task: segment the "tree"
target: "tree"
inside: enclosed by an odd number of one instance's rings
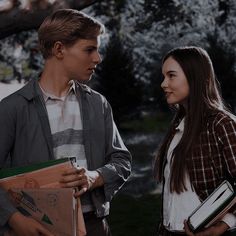
[[[94,3],[99,0],[33,0],[7,0],[0,4],[0,56],[1,60],[0,67],[1,72],[0,75],[0,81],[9,83],[14,78],[16,74],[16,69],[15,53],[19,44],[22,48],[22,51],[17,58],[23,70],[21,74],[24,79],[27,80],[31,78],[37,77],[43,65],[44,61],[39,51],[37,34],[36,30],[42,22],[46,16],[56,9],[67,8],[72,8],[80,10]],[[7,2],[12,3],[7,5]]]
[[[52,5],[49,0],[42,0],[30,1],[25,1],[29,4],[25,6],[21,6],[21,1],[9,0],[14,3],[9,9],[5,10],[0,10],[0,39],[4,38],[13,34],[19,33],[19,32],[28,30],[37,29],[43,21],[45,17],[52,13],[53,10],[61,8],[72,8],[80,10],[93,4],[98,0],[61,0],[63,1],[58,0],[54,0]]]
[[[232,55],[236,55],[236,27],[236,2],[233,0],[218,0],[214,1],[208,0],[194,0],[190,1],[182,0],[172,0],[168,1],[162,0],[113,0],[109,1],[99,1],[90,8],[90,13],[94,14],[104,22],[115,37],[119,37],[122,40],[124,49],[131,51],[131,57],[133,61],[135,78],[140,81],[144,82],[144,87],[145,101],[152,100],[157,103],[159,100],[160,83],[161,77],[159,70],[161,63],[162,56],[169,50],[175,47],[189,45],[193,45],[200,46],[206,49],[211,47],[211,43],[208,39],[208,35],[213,35],[223,47],[231,48]],[[235,96],[233,92],[223,92],[225,96]],[[230,61],[230,66],[235,71],[235,62]],[[223,90],[227,88],[223,85]]]
[[[223,42],[218,42],[217,37],[215,37],[210,35],[208,36],[209,46],[207,50],[212,60],[214,69],[215,70],[216,76],[220,83],[223,97],[230,106],[230,108],[234,111],[236,104],[236,73],[234,68],[236,60],[236,57],[234,53],[231,49],[232,48],[225,45],[221,43]]]
[[[113,38],[110,38],[109,43],[105,51],[105,56],[101,64],[98,69],[97,75],[97,79],[99,83],[96,88],[101,93],[106,97],[111,104],[114,112],[114,116],[115,120],[119,123],[124,117],[133,112],[134,112],[141,103],[142,97],[141,84],[135,78],[133,70],[133,65],[131,57],[129,52],[122,47],[123,42],[117,37]]]

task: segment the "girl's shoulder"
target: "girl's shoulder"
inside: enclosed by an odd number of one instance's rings
[[[215,127],[215,128],[220,127],[224,127],[230,125],[234,125],[232,126],[236,127],[236,116],[231,113],[227,111],[222,111],[218,110],[220,111],[215,111],[210,114],[210,116],[208,116],[208,123]]]

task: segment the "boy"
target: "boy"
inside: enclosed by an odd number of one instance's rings
[[[81,12],[70,9],[65,9],[57,11],[44,20],[38,31],[40,48],[45,60],[45,65],[39,80],[33,80],[20,90],[1,101],[0,106],[0,164],[1,168],[9,166],[21,166],[67,156],[75,156],[80,167],[72,169],[64,174],[60,180],[63,187],[77,187],[79,190],[75,197],[80,196],[88,236],[100,236],[111,235],[105,218],[109,213],[109,207],[111,199],[129,177],[131,169],[131,156],[121,140],[119,133],[114,123],[110,105],[103,96],[84,85],[91,77],[97,65],[101,60],[98,50],[99,46],[99,37],[104,31],[104,26],[94,19]],[[52,235],[48,231],[35,221],[24,216],[18,212],[11,205],[3,190],[0,190],[0,226],[8,225],[19,235]]]

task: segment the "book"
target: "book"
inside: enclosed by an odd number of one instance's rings
[[[209,195],[207,199],[200,204],[191,214],[188,218],[187,222],[189,226],[190,229],[194,232],[205,227],[208,227],[215,223],[223,217],[236,203],[236,195],[232,186],[227,180],[225,180]]]
[[[29,166],[17,167],[5,169],[0,170],[0,187],[4,188],[7,191],[13,191],[13,189],[17,188],[25,192],[27,188],[28,189],[35,190],[36,193],[39,192],[39,189],[46,189],[45,191],[52,188],[54,192],[59,189],[62,189],[59,181],[63,172],[75,166],[76,158],[62,158],[64,159],[52,160],[36,164],[31,165]],[[86,235],[86,231],[79,197],[75,200],[77,201],[77,212],[76,232],[76,236],[82,236]],[[60,207],[64,208],[64,205]]]
[[[30,217],[34,218],[36,220],[56,236],[76,236],[77,234],[76,228],[77,220],[77,201],[74,197],[75,190],[70,188],[62,188],[52,189],[54,188],[24,189],[13,188],[8,190],[9,197],[14,206],[24,215]],[[14,233],[10,231],[6,234],[14,236]]]

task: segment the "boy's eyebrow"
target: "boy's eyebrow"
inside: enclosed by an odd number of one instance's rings
[[[87,45],[86,48],[95,49],[97,49],[99,47],[91,45]]]

